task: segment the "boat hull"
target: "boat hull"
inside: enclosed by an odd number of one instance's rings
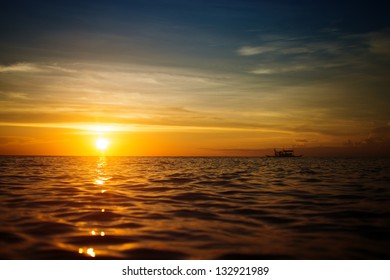
[[[276,156],[266,155],[266,157],[277,158],[290,158],[301,157],[304,155],[300,155],[286,156]]]
[[[279,149],[274,149],[274,154],[273,156],[269,155],[266,155],[266,157],[270,157],[287,158],[298,157],[302,157],[302,155],[295,155],[293,149],[285,149],[277,150]]]

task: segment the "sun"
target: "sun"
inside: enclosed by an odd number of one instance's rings
[[[103,138],[98,138],[95,143],[95,144],[97,148],[98,149],[102,151],[106,150],[109,144],[109,141],[107,139]]]

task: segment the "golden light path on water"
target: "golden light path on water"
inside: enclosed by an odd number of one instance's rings
[[[106,182],[112,178],[106,173],[106,160],[105,156],[100,156],[97,161],[96,174],[96,178],[94,182],[94,186],[96,187],[97,191],[103,194],[107,192],[107,189],[103,188]],[[79,254],[83,254],[87,256],[92,258],[96,257],[97,253],[95,248],[91,247],[81,247],[77,250]],[[106,232],[103,230],[98,230],[97,228],[93,228],[89,233],[91,235],[97,238],[101,238],[106,236]],[[108,146],[108,140],[100,138],[96,141],[96,145],[98,149],[103,150]],[[105,213],[106,209],[102,207],[98,213]]]

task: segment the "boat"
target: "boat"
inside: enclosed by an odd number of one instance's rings
[[[265,155],[268,157],[302,157],[302,155],[295,155],[293,149],[282,149],[280,150],[274,149],[274,154],[273,156],[269,155]]]

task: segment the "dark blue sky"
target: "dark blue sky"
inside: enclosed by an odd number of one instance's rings
[[[175,54],[211,57],[229,55],[242,45],[262,43],[264,35],[274,34],[283,36],[304,37],[309,41],[333,40],[331,31],[347,35],[360,35],[388,28],[389,5],[384,1],[238,1],[139,1],[3,1],[1,8],[1,51],[0,62],[5,63],[17,62],[20,56],[32,55],[29,59],[34,60],[35,56],[42,56],[46,59],[59,59],[58,54],[40,53],[45,50],[49,51],[60,51],[72,56],[74,52],[86,51],[91,55],[101,56],[101,51],[114,51],[115,55],[126,54],[126,49],[139,47],[149,49],[152,44],[168,55]],[[125,37],[129,39],[126,46],[120,47],[112,36]],[[111,48],[105,40],[112,42]],[[110,35],[112,38],[106,39],[105,35]]]

